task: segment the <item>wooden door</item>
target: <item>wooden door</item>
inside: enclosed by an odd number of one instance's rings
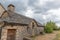
[[[15,40],[16,32],[16,30],[14,29],[8,29],[7,34],[7,40]]]

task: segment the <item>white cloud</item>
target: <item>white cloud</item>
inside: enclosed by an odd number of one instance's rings
[[[10,2],[15,2],[20,0],[2,0],[3,2],[7,2],[5,1]]]
[[[47,2],[53,2],[55,0],[38,0],[38,4],[41,6],[46,5]]]
[[[25,16],[33,18],[34,14],[32,13],[34,13],[30,7],[28,7],[26,12],[25,15]]]
[[[52,13],[50,14],[58,16],[60,17],[60,8],[56,9],[54,9],[48,10],[48,13]]]
[[[47,19],[46,16],[47,15],[43,15],[43,19],[46,20]]]
[[[56,15],[56,19],[55,17],[56,20],[60,20],[60,8],[56,9],[52,9],[47,12],[51,14],[51,18],[52,17],[54,17],[52,15]]]
[[[51,9],[46,12],[47,14],[47,15],[40,13],[42,14],[35,15],[39,17],[40,15],[40,18],[38,18],[44,20],[45,24],[48,20],[49,22],[51,20],[55,22],[58,21],[56,22],[60,21],[60,8],[56,9]],[[57,23],[57,25],[60,26],[60,25],[58,25],[60,23]]]
[[[48,15],[47,17],[46,15],[46,17],[50,18],[51,16],[51,19],[55,21],[60,21],[60,8],[56,9],[51,9],[47,11]],[[58,23],[57,24],[59,27],[60,25],[59,23]],[[55,17],[52,16],[56,15],[55,16]],[[52,19],[52,18],[53,18],[54,19]],[[50,15],[50,17],[49,16]]]

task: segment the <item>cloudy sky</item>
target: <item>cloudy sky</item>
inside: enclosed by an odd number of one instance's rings
[[[48,21],[52,20],[52,21],[56,22],[56,23],[59,27],[60,23],[60,0],[0,0],[0,3],[4,5],[3,6],[7,9],[7,7],[10,3],[11,4],[15,5],[16,9],[16,13],[17,12],[21,14],[35,19],[39,22],[44,24],[45,23]]]

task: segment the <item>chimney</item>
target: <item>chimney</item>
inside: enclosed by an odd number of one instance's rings
[[[9,12],[10,11],[13,11],[14,13],[15,9],[15,6],[11,4],[9,4],[7,8]]]

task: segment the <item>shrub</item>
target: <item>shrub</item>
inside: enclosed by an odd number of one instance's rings
[[[50,33],[54,31],[52,30],[57,30],[57,26],[56,26],[55,22],[49,21],[51,22],[47,22],[45,26],[45,31],[46,33]]]
[[[52,33],[53,32],[53,28],[49,26],[45,26],[45,32],[48,33]]]

